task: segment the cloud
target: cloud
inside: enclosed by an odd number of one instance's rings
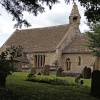
[[[4,34],[11,34],[12,31],[14,31],[13,26],[15,22],[12,22],[11,18],[6,16],[6,19],[5,16],[5,12],[4,15],[0,16],[0,31]]]
[[[0,48],[2,46],[3,42],[0,41]]]
[[[30,22],[32,26],[30,28],[44,27],[51,26],[59,25],[64,24],[68,24],[69,22],[69,16],[72,9],[73,3],[72,5],[72,1],[71,3],[67,5],[68,4],[65,4],[64,0],[61,3],[54,5],[52,9],[50,11],[49,8],[45,6],[46,9],[44,10],[47,11],[41,14],[38,14],[38,16],[32,16],[34,15],[27,13],[29,12],[23,12],[24,16],[24,18],[28,20],[29,24]],[[13,27],[16,22],[14,21],[12,21],[12,16],[7,13],[6,12],[5,10],[0,8],[0,13],[1,11],[2,16],[0,16],[0,45],[2,45],[10,36],[15,30],[14,28],[13,30]],[[84,24],[84,21],[86,21],[86,18],[84,16],[84,10],[86,10],[82,7],[78,5],[80,4],[77,2],[78,8],[81,15],[81,24],[80,26],[81,32],[85,32],[83,31],[89,28]],[[24,29],[25,29],[25,27],[21,27]]]
[[[62,24],[68,24],[69,17],[72,7],[72,5],[68,5],[64,3],[64,1],[60,3],[53,6],[53,8],[51,10],[47,7],[45,5],[45,9],[46,8],[44,13],[40,14],[39,13],[37,17],[36,17],[31,14],[30,15],[26,12],[24,12],[24,18],[28,20],[32,25],[34,27],[36,25],[40,27],[52,26]]]

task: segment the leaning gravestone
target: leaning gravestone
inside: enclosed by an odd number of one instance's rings
[[[77,74],[79,75],[75,78],[75,83],[79,83],[80,82],[81,74]]]
[[[61,67],[58,67],[56,75],[58,76],[62,76],[62,73],[63,71]]]
[[[43,75],[49,75],[50,71],[50,66],[49,65],[45,65],[43,68]]]
[[[99,97],[100,99],[100,71],[96,70],[92,72],[92,76],[91,89],[91,95],[95,97]]]

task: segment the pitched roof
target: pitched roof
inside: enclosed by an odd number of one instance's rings
[[[17,46],[20,45],[24,48],[24,52],[45,52],[54,51],[55,48],[62,38],[66,33],[68,31],[69,27],[67,24],[65,25],[54,26],[50,27],[40,28],[27,29],[23,30],[16,30],[10,38],[6,41],[5,45],[9,45],[9,46],[13,45]]]
[[[88,41],[88,36],[87,38],[86,34],[82,33],[80,34],[78,34],[74,39],[69,45],[70,46],[65,47],[65,50],[64,48],[63,53],[89,53],[92,51],[88,49],[89,48],[85,46],[87,41]]]

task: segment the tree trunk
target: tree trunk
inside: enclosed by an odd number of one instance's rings
[[[6,77],[4,76],[0,76],[0,87],[5,88],[6,84]]]

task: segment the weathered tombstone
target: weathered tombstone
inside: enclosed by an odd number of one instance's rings
[[[85,80],[87,77],[87,67],[86,65],[83,71],[83,76]]]
[[[50,71],[50,66],[49,65],[45,65],[43,68],[43,75],[49,75]]]
[[[36,74],[36,68],[34,67],[32,67],[30,73],[31,74]]]
[[[100,99],[100,71],[96,70],[92,72],[92,76],[91,87],[91,95],[95,97],[99,97]]]
[[[56,74],[58,66],[50,66],[50,74]]]
[[[35,73],[36,75],[36,68],[34,67],[32,67],[29,75],[27,76],[30,77],[30,78],[34,76]]]
[[[58,76],[62,76],[62,73],[63,71],[61,67],[59,67],[58,66],[56,75]]]
[[[80,82],[81,74],[77,74],[79,75],[75,78],[75,83],[79,83]]]
[[[86,66],[83,71],[83,75],[84,79],[90,79],[91,77],[91,68],[87,68],[87,66]]]

